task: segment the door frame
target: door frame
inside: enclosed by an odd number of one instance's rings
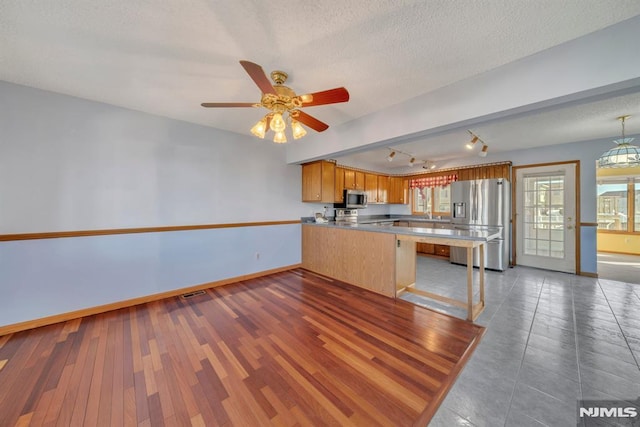
[[[512,166],[511,191],[512,189],[511,201],[511,218],[512,246],[511,250],[512,256],[512,266],[517,265],[516,247],[517,243],[516,204],[516,196],[517,186],[516,177],[517,171],[521,169],[572,164],[575,166],[575,190],[574,188],[575,201],[575,275],[581,275],[581,257],[580,236],[581,232],[580,193],[580,160],[567,161],[543,163],[523,165],[519,166]]]

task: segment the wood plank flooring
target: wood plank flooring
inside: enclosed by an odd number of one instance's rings
[[[426,425],[484,331],[482,327],[319,276],[302,269],[298,269],[207,290],[205,294],[188,299],[172,298],[0,337],[0,426],[223,426],[306,425],[327,426]]]

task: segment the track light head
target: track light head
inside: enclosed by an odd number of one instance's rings
[[[473,135],[472,139],[464,146],[468,149],[473,149],[475,145],[479,139],[477,136],[472,134]]]
[[[392,152],[388,155],[387,159],[389,162],[393,161],[394,156],[395,158],[396,152],[394,151],[390,151]]]
[[[486,157],[488,152],[488,145],[484,144],[483,145],[482,150],[478,153],[479,157]]]

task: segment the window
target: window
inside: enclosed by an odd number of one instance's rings
[[[412,213],[424,215],[422,214],[432,213],[432,192],[430,188],[413,188],[413,196]]]
[[[640,232],[640,178],[623,179],[619,178],[602,181],[597,186],[597,211],[598,229],[603,230],[623,232]]]
[[[633,201],[634,220],[633,227],[634,225],[633,231],[640,232],[640,178],[636,178],[633,188],[634,188],[633,192],[634,196]]]
[[[425,215],[425,214],[436,215],[450,215],[450,184],[443,187],[419,187],[413,189],[412,210],[412,214]]]
[[[450,214],[450,202],[451,204],[450,195],[450,185],[442,187],[437,187],[432,189],[433,193],[433,214]]]
[[[604,230],[608,230],[627,231],[627,218],[628,214],[627,205],[627,185],[626,181],[610,181],[608,182],[599,184],[597,189],[598,197],[597,212],[598,228]]]

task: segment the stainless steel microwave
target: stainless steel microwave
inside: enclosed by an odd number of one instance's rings
[[[359,190],[345,189],[343,195],[343,203],[334,203],[334,208],[349,209],[354,209],[365,208],[367,205],[367,194],[363,191]]]

